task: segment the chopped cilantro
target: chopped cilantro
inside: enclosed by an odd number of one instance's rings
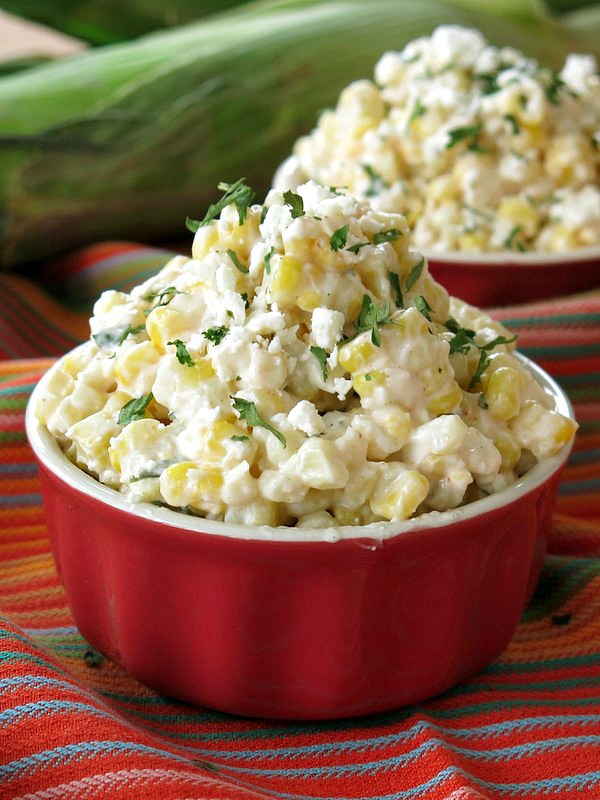
[[[176,357],[180,364],[190,367],[194,367],[194,362],[191,357],[188,351],[186,346],[182,340],[177,339],[166,343],[169,345],[175,345],[176,349]]]
[[[355,254],[357,254],[360,249],[371,244],[368,240],[367,242],[361,242],[347,247],[346,250]]]
[[[327,362],[328,354],[324,348],[316,346],[311,346],[310,351],[317,359],[321,367],[324,382],[327,381],[328,375]]]
[[[380,232],[374,234],[373,239],[373,244],[377,245],[382,243],[394,241],[403,236],[403,232],[398,229],[388,229],[388,230]]]
[[[100,348],[119,346],[130,335],[135,335],[146,329],[143,323],[142,324],[133,328],[131,325],[121,326],[116,328],[108,329],[92,335],[91,337]]]
[[[264,260],[265,272],[270,275],[271,269],[271,261],[272,257],[276,252],[276,248],[272,247],[269,252],[265,255]]]
[[[423,105],[421,101],[418,97],[407,121],[407,128],[409,128],[413,122],[415,120],[426,113],[427,109],[425,105]]]
[[[370,382],[372,381],[372,375],[368,372],[364,374],[365,381]]]
[[[516,135],[520,133],[520,126],[518,121],[513,114],[504,114],[504,118],[511,126],[513,134]]]
[[[546,97],[551,104],[556,105],[560,105],[560,90],[566,86],[565,82],[560,78],[558,74],[554,72],[550,72],[550,80],[545,89],[545,93]]]
[[[147,407],[154,398],[152,392],[133,399],[127,402],[120,410],[117,422],[120,426],[125,426],[135,421],[138,421],[144,418]]]
[[[451,318],[444,323],[448,329],[454,334],[453,338],[449,342],[450,348],[449,353],[460,352],[464,354],[468,353],[471,346],[476,346],[475,339],[476,331],[461,327],[455,319]]]
[[[424,296],[420,295],[415,297],[415,306],[423,315],[427,320],[432,321],[431,314],[433,310]]]
[[[487,368],[491,362],[489,356],[489,354],[496,346],[504,344],[509,344],[513,342],[517,339],[517,335],[507,338],[503,336],[499,336],[484,345],[478,345],[480,352],[480,356],[478,364],[474,373],[469,383],[469,388],[473,388],[478,384],[483,373]]]
[[[263,205],[261,209],[259,224],[261,224],[264,222],[269,209],[268,208],[268,207]]]
[[[379,326],[391,323],[390,314],[390,303],[388,302],[382,305],[373,302],[369,295],[363,295],[362,303],[356,327],[358,332],[371,331],[371,341],[377,346],[381,346],[381,339]]]
[[[387,185],[383,178],[375,171],[371,165],[367,164],[362,164],[363,168],[370,180],[370,184],[365,193],[366,197],[372,197],[381,193],[387,186]]]
[[[498,75],[491,73],[480,73],[475,75],[475,78],[482,82],[482,94],[487,95],[492,94],[499,91],[499,86],[497,81]]]
[[[450,149],[460,142],[469,139],[468,149],[483,153],[484,149],[479,144],[479,137],[483,128],[483,123],[475,125],[455,128],[448,131],[448,142],[446,145],[446,149]]]
[[[245,421],[251,427],[261,427],[273,433],[285,449],[286,441],[285,436],[260,417],[258,411],[254,402],[246,400],[242,398],[231,396],[234,410],[239,414],[239,418]]]
[[[395,296],[394,300],[397,308],[403,308],[403,297],[400,285],[399,277],[397,273],[388,270],[388,277],[392,287]]]
[[[349,224],[345,224],[334,232],[330,238],[330,247],[332,251],[336,252],[345,247],[349,230]]]
[[[514,226],[507,238],[504,240],[503,245],[506,249],[513,250],[518,250],[522,252],[526,250],[526,248],[522,241],[518,237],[523,231],[523,226]]]
[[[233,435],[229,438],[234,441],[245,441],[249,440],[249,436],[247,435]]]
[[[249,303],[248,297],[248,293],[245,292],[240,295],[243,300],[245,305],[245,309],[248,309],[250,304]]]
[[[415,284],[421,276],[424,267],[425,261],[422,255],[419,261],[411,270],[407,278],[406,282],[406,286],[407,290],[411,290]]]
[[[226,326],[214,326],[202,332],[203,337],[212,343],[218,345],[227,334],[230,329]]]
[[[478,406],[484,409],[488,409],[489,408],[489,404],[483,392],[481,392],[478,399]]]
[[[229,248],[226,252],[236,268],[242,273],[247,274],[249,271],[249,267],[241,262],[238,257],[234,250]]]
[[[283,193],[284,202],[291,208],[291,215],[293,219],[297,218],[304,215],[304,206],[302,197],[291,190],[288,190]]]
[[[245,184],[245,178],[241,178],[233,184],[223,183],[219,183],[218,188],[224,192],[223,197],[214,204],[210,204],[204,219],[200,221],[186,218],[186,226],[190,231],[195,233],[199,228],[205,226],[211,222],[224,208],[233,203],[237,208],[240,226],[244,223],[248,207],[252,202],[255,196],[255,192]]]
[[[155,298],[157,301],[152,307],[144,311],[144,315],[147,316],[156,308],[168,305],[176,295],[184,293],[179,291],[173,286],[169,286],[169,287],[154,293],[144,296],[145,301],[150,301]]]
[[[339,189],[345,189],[348,187],[344,186],[339,187],[337,186],[329,186],[329,190],[332,194],[337,195],[342,195],[346,193],[344,192],[340,192]]]

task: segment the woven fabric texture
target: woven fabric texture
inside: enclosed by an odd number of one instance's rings
[[[483,672],[431,701],[371,717],[324,723],[286,723],[239,718],[180,703],[150,691],[91,648],[74,627],[50,552],[35,467],[23,431],[23,413],[30,391],[52,359],[86,336],[90,302],[103,288],[127,289],[164,264],[167,253],[125,243],[112,243],[91,247],[66,262],[52,265],[34,283],[23,277],[0,275],[0,461],[0,799],[45,800],[68,798],[369,798],[380,800],[491,800],[495,798],[600,798],[600,292],[493,312],[519,334],[519,349],[537,361],[563,385],[573,402],[581,427],[564,476],[550,540],[550,549],[536,593],[506,651]]]

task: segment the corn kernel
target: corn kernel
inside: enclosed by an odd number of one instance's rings
[[[400,464],[392,463],[384,465],[373,493],[369,500],[372,512],[382,518],[390,520],[408,519],[426,498],[429,492],[429,483],[423,475],[415,470],[410,470]]]
[[[272,300],[282,308],[287,308],[295,304],[297,292],[302,274],[302,264],[296,259],[289,256],[282,256],[272,273],[271,278],[271,288]]]
[[[492,372],[482,384],[490,413],[498,419],[509,420],[518,414],[521,406],[524,388],[522,371],[509,367],[500,367]]]
[[[571,439],[577,429],[577,425],[573,420],[534,402],[526,402],[517,417],[510,421],[510,427],[518,442],[522,447],[530,450],[538,460],[554,455]]]
[[[340,365],[346,370],[352,373],[363,367],[366,367],[376,352],[376,347],[365,334],[356,338],[345,344],[340,348],[338,359]]]
[[[308,289],[298,294],[297,303],[298,307],[305,311],[312,311],[320,305],[321,301],[321,293],[314,289]]]
[[[119,353],[115,360],[115,375],[119,383],[120,387],[134,396],[139,396],[150,391],[155,378],[161,354],[151,341],[146,341],[130,347]]]
[[[384,385],[386,380],[386,376],[383,372],[376,370],[353,375],[352,380],[353,386],[356,392],[362,397],[372,396],[376,387]]]
[[[494,444],[501,455],[502,459],[502,469],[507,469],[512,470],[518,462],[521,456],[521,449],[515,440],[508,432],[500,432],[494,439]]]
[[[211,250],[217,242],[219,237],[217,227],[214,223],[200,228],[195,234],[192,246],[192,258],[199,261],[203,259]]]
[[[221,492],[223,485],[223,476],[221,470],[212,466],[202,467],[192,462],[181,462],[168,467],[161,473],[160,480],[161,492],[167,503],[176,506],[185,506],[189,505],[205,510],[207,506],[221,502]]]
[[[428,412],[435,416],[442,414],[450,413],[456,411],[460,405],[463,397],[461,388],[454,380],[451,388],[447,391],[429,398],[427,405]]]

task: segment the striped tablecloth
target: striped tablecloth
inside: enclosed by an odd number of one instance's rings
[[[0,798],[47,800],[65,798],[344,798],[481,800],[485,798],[600,798],[600,292],[495,313],[519,333],[520,349],[540,363],[562,383],[573,401],[581,428],[562,485],[547,558],[539,587],[507,650],[481,674],[428,702],[371,717],[326,723],[287,723],[242,719],[176,702],[146,689],[94,650],[81,637],[73,623],[50,554],[33,461],[23,433],[23,411],[31,389],[50,361],[86,335],[90,302],[104,287],[128,288],[165,262],[166,253],[129,244],[102,244],[45,270],[35,285],[24,277],[0,276],[0,468]]]

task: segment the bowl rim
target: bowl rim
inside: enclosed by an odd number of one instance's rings
[[[420,252],[424,255],[429,264],[454,264],[467,267],[482,266],[489,268],[503,268],[507,266],[514,265],[524,268],[559,267],[568,264],[575,264],[593,262],[597,261],[600,267],[600,245],[593,245],[568,251],[529,251],[525,252],[499,251],[482,252],[476,251],[448,251],[424,248],[420,248]]]
[[[121,511],[146,520],[191,532],[221,536],[232,539],[292,542],[333,542],[352,539],[388,540],[400,534],[421,530],[435,529],[456,524],[518,501],[536,489],[560,470],[570,454],[574,436],[553,456],[540,461],[516,482],[499,492],[455,509],[440,512],[431,511],[405,521],[377,522],[361,526],[339,526],[315,529],[283,526],[251,526],[197,517],[145,503],[133,503],[128,501],[116,490],[104,485],[71,462],[63,452],[55,438],[37,419],[35,408],[59,362],[55,363],[42,377],[31,394],[25,413],[25,427],[29,443],[36,457],[53,475],[70,488]],[[565,392],[542,368],[516,351],[515,355],[534,376],[543,389],[554,399],[555,410],[575,420],[572,406]]]

